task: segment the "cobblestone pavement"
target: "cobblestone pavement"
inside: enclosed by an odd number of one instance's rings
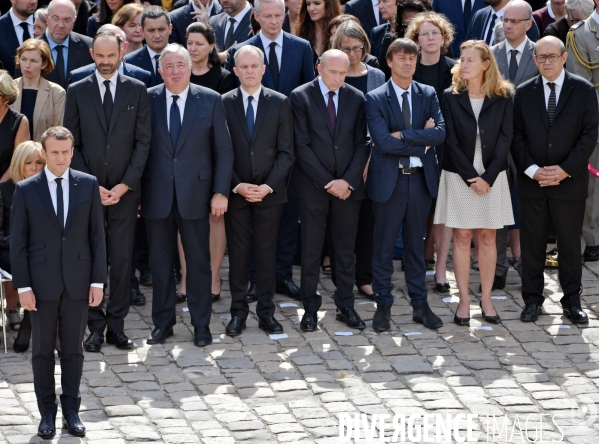
[[[599,262],[585,266],[583,304],[592,319],[586,327],[575,326],[561,316],[559,287],[556,272],[547,272],[545,314],[536,323],[525,324],[518,320],[522,305],[519,278],[511,269],[505,291],[493,291],[495,307],[503,319],[500,325],[489,325],[482,320],[478,306],[478,273],[472,273],[471,328],[455,326],[452,321],[458,298],[434,293],[432,276],[428,276],[430,307],[444,320],[444,327],[432,332],[413,322],[402,271],[395,272],[396,301],[392,309],[392,331],[377,335],[370,327],[375,305],[356,295],[356,308],[366,322],[367,328],[348,337],[335,334],[351,330],[336,320],[330,279],[321,277],[323,305],[319,313],[321,331],[304,334],[299,329],[302,305],[278,294],[276,317],[283,325],[288,338],[274,340],[258,328],[256,315],[250,315],[247,329],[235,339],[223,335],[229,317],[230,294],[225,280],[221,300],[214,304],[211,331],[219,341],[203,349],[193,346],[189,315],[179,306],[175,335],[163,345],[147,346],[145,339],[151,331],[151,288],[142,289],[148,298],[147,306],[132,308],[126,322],[126,332],[138,346],[128,353],[105,344],[99,354],[86,353],[83,373],[81,417],[89,432],[84,440],[64,435],[54,440],[62,443],[81,442],[109,444],[142,442],[227,444],[241,442],[266,444],[280,442],[335,444],[344,442],[339,436],[339,415],[343,413],[372,415],[471,413],[480,415],[473,422],[473,438],[479,442],[526,442],[517,426],[533,441],[540,413],[544,413],[542,442],[562,442],[582,444],[599,442],[599,420],[581,418],[582,413],[593,414],[599,398],[599,281]],[[0,443],[41,442],[35,435],[39,419],[33,388],[30,354],[16,355],[10,348],[8,354],[0,353]],[[507,413],[506,435],[489,438],[487,415],[495,414],[499,425]],[[421,436],[415,442],[434,442]],[[467,429],[464,417],[458,428]]]

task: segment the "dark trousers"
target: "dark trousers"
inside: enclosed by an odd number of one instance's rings
[[[374,237],[373,274],[373,290],[376,295],[375,299],[378,305],[392,306],[394,299],[391,278],[394,271],[393,262],[393,248],[401,228],[404,245],[404,253],[403,260],[405,267],[405,277],[412,306],[416,307],[426,303],[428,290],[425,283],[426,267],[424,256],[424,236],[428,216],[432,202],[432,198],[426,185],[425,176],[422,171],[408,175],[399,173],[392,196],[386,203],[374,203],[375,224]]]
[[[187,303],[191,317],[191,322],[194,327],[209,327],[211,312],[211,273],[209,243],[209,223],[208,214],[205,218],[191,220],[183,219],[179,212],[175,196],[170,214],[164,219],[146,219],[146,228],[148,234],[150,267],[152,274],[153,286],[152,318],[155,327],[169,328],[176,323],[175,306],[175,298],[176,286],[174,273],[175,257],[178,253],[177,246],[177,231],[180,233],[188,271],[186,284],[187,288]]]
[[[316,293],[320,274],[321,255],[325,234],[327,215],[331,213],[331,228],[332,240],[335,251],[335,276],[337,287],[334,296],[334,301],[338,308],[354,308],[354,298],[353,289],[355,277],[355,265],[354,250],[361,200],[341,200],[331,195],[328,200],[309,200],[299,199],[299,214],[301,226],[302,259],[301,284],[302,302],[306,311],[317,312],[322,303],[322,297]]]
[[[248,273],[252,243],[256,259],[255,264],[255,280],[257,292],[257,300],[256,313],[260,319],[274,316],[275,308],[273,300],[276,285],[275,270],[276,242],[283,205],[277,205],[264,208],[248,202],[237,196],[231,196],[237,201],[235,207],[230,206],[225,215],[226,232],[229,258],[229,280],[232,299],[230,312],[232,316],[238,316],[246,319],[249,312],[248,304],[245,300],[245,296],[248,286]]]
[[[131,273],[131,289],[139,290],[139,281],[135,274],[136,269],[140,271],[149,270],[149,252],[148,241],[145,223],[145,219],[141,218],[137,218],[134,239]]]
[[[545,299],[543,295],[544,283],[544,270],[546,255],[546,247],[552,220],[554,226],[559,249],[559,280],[564,295],[561,299],[562,307],[580,306],[580,301],[582,270],[581,249],[580,240],[585,209],[585,201],[570,201],[551,199],[531,199],[519,198],[520,216],[522,272],[522,295],[525,303],[542,305]]]
[[[61,380],[62,392],[60,399],[63,414],[70,412],[78,412],[81,400],[79,388],[81,379],[84,356],[82,346],[88,314],[88,308],[89,302],[88,295],[81,299],[72,299],[65,289],[59,299],[49,301],[37,300],[36,305],[37,311],[31,311],[32,337],[32,364],[35,392],[39,410],[42,416],[48,413],[56,415],[57,405],[54,374],[55,366],[55,358],[54,354],[57,332],[61,346]]]
[[[284,206],[282,215],[280,221],[277,241],[275,266],[276,280],[279,283],[292,279],[293,261],[295,254],[297,242],[299,214],[298,211],[298,200],[296,196],[288,195],[288,201]]]
[[[124,320],[130,309],[130,281],[133,246],[139,199],[125,199],[114,205],[104,206],[105,227],[107,239],[107,251],[110,262],[109,276],[110,280],[110,297],[107,302],[105,297],[97,307],[89,307],[88,327],[90,331],[99,330],[103,332],[107,326],[109,331],[122,332],[124,328]]]

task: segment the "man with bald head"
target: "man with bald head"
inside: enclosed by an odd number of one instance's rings
[[[335,250],[337,288],[333,296],[337,309],[336,318],[351,328],[363,329],[365,325],[354,308],[353,286],[355,281],[355,265],[354,248],[361,200],[366,197],[363,175],[369,151],[363,93],[344,83],[349,67],[349,57],[339,50],[329,50],[322,54],[318,68],[318,78],[295,89],[291,94],[291,107],[294,115],[295,161],[290,180],[290,192],[299,198],[299,211],[302,249],[301,296],[305,312],[300,324],[301,331],[308,332],[317,330],[317,312],[323,300],[317,291],[321,254],[325,233],[325,224],[330,211],[332,239]]]
[[[128,45],[125,32],[120,28],[111,24],[105,24],[99,28],[98,33],[107,32],[120,36],[123,41],[123,47],[120,56],[120,63],[118,69],[119,74],[134,78],[140,81],[149,87],[151,82],[151,73],[134,65],[125,63],[123,58],[126,53]],[[95,71],[96,67],[95,63],[90,64],[70,72],[68,82],[70,84],[82,79],[90,75]]]
[[[90,52],[92,41],[89,37],[78,34],[72,30],[76,19],[76,10],[71,0],[52,0],[48,6],[46,17],[47,23],[47,30],[39,39],[46,41],[50,47],[55,66],[54,70],[44,76],[48,80],[58,84],[66,90],[68,86],[68,73],[76,69],[89,64],[93,62]]]
[[[546,242],[553,222],[559,248],[559,279],[563,294],[561,301],[564,315],[574,323],[587,323],[588,317],[581,307],[582,282],[581,247],[580,241],[589,181],[588,162],[597,142],[599,118],[598,101],[592,84],[580,77],[569,73],[564,68],[568,55],[562,42],[555,37],[549,36],[538,41],[535,52],[535,62],[541,74],[519,86],[516,91],[514,107],[514,135],[512,147],[512,154],[518,170],[517,186],[520,214],[522,277],[522,295],[526,306],[520,315],[523,322],[533,322],[537,320],[544,300],[544,273]]]

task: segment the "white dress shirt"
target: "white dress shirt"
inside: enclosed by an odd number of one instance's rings
[[[146,45],[146,48],[148,52],[149,53],[153,68],[155,74],[158,74],[157,68],[158,66],[157,61],[153,58],[157,55],[159,55],[159,53],[154,52],[150,47]]]
[[[183,122],[185,105],[186,101],[189,91],[189,85],[184,91],[179,94],[177,94],[179,97],[176,103],[179,108],[180,115],[181,119],[181,123]],[[175,95],[165,87],[166,92],[167,120],[167,126],[170,132],[170,113],[171,107],[173,103],[173,99],[172,96]]]
[[[516,47],[512,47],[508,41],[506,39],[506,45],[505,45],[508,64],[508,69],[511,61],[511,50],[517,50],[518,52],[516,56],[516,59],[519,67],[522,55],[522,54],[528,40],[528,39],[525,35],[525,38],[522,43],[518,46]]]
[[[281,31],[278,36],[275,40],[271,40],[264,36],[262,32],[258,34],[262,42],[266,59],[269,64],[270,60],[270,43],[276,43],[275,50],[279,68],[279,72],[281,68],[282,53],[283,47],[283,32]]]
[[[231,25],[230,18],[234,19],[234,29],[233,27],[234,32],[235,32],[237,25],[242,21],[246,14],[248,14],[252,8],[250,4],[247,1],[244,9],[234,17],[228,14],[227,15],[227,20],[224,32],[224,35],[227,36],[228,34],[229,29]]]
[[[26,22],[28,25],[28,27],[31,38],[33,38],[34,19],[34,15],[29,16],[25,21],[22,20],[15,15],[12,8],[8,11],[15,29],[15,32],[20,45],[22,45],[23,41],[23,37],[24,31],[22,27],[21,28],[21,23]]]
[[[61,185],[63,192],[64,224],[66,227],[69,205],[69,176],[70,168],[67,169],[60,177],[62,178]],[[57,213],[57,187],[58,185],[55,179],[59,177],[54,174],[45,165],[44,169],[48,183],[49,191],[55,213]],[[33,289],[30,286],[17,289],[19,294]],[[102,288],[105,286],[100,283],[91,283],[92,287]]]
[[[106,79],[100,75],[96,68],[95,75],[99,86],[100,92],[100,96],[103,104],[106,87],[104,83],[107,79],[110,81],[110,92],[112,96],[113,102],[114,104],[115,98],[117,81],[118,77],[118,71],[113,72],[112,78]]]
[[[560,94],[563,84],[565,76],[565,72],[562,68],[562,71],[560,75],[557,79],[552,82],[555,83],[556,106],[559,101]],[[551,91],[550,87],[548,86],[549,80],[542,76],[542,80],[544,87],[545,104],[547,109],[549,101],[549,98]],[[525,170],[525,174],[531,178],[533,178],[535,174],[540,167],[535,164],[530,166]]]
[[[379,0],[372,0],[373,11],[377,25],[380,25],[380,15],[379,4]]]
[[[408,92],[407,98],[410,108],[410,115],[411,117],[412,113],[411,86],[408,90],[405,90],[397,85],[392,80],[392,84],[395,92],[398,99],[400,109],[402,109],[403,98],[402,96],[404,92]],[[411,155],[409,168],[419,167],[423,166],[421,159],[418,157],[412,157]],[[404,166],[399,163],[400,168]],[[412,120],[410,116],[410,118],[410,123]],[[426,154],[426,148],[425,151]]]
[[[491,25],[493,14],[494,14],[498,17],[496,18],[494,26],[496,26],[497,25],[499,21],[503,21],[505,6],[503,8],[496,12],[493,10],[485,27],[485,30],[481,38],[481,40],[485,40],[486,37],[488,33],[490,25]],[[489,46],[492,46],[494,43],[494,33],[492,33],[490,42]]]

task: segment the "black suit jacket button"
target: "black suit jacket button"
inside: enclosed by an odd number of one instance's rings
[[[486,145],[482,145],[483,150],[485,147],[486,149]]]
[[[173,180],[174,177],[172,175],[170,179]]]
[[[254,152],[251,152],[251,155],[254,155]]]
[[[484,132],[484,130],[482,129],[480,129],[480,133],[483,134]]]
[[[173,161],[176,162],[177,162],[177,158],[174,158]]]
[[[338,148],[337,146],[334,147],[336,151]]]
[[[66,237],[62,237],[62,240],[66,240]]]
[[[552,144],[550,142],[548,146],[551,147],[552,147]]]
[[[108,165],[108,162],[104,162],[104,165]]]
[[[107,145],[106,148],[109,149],[110,149],[110,145]]]

